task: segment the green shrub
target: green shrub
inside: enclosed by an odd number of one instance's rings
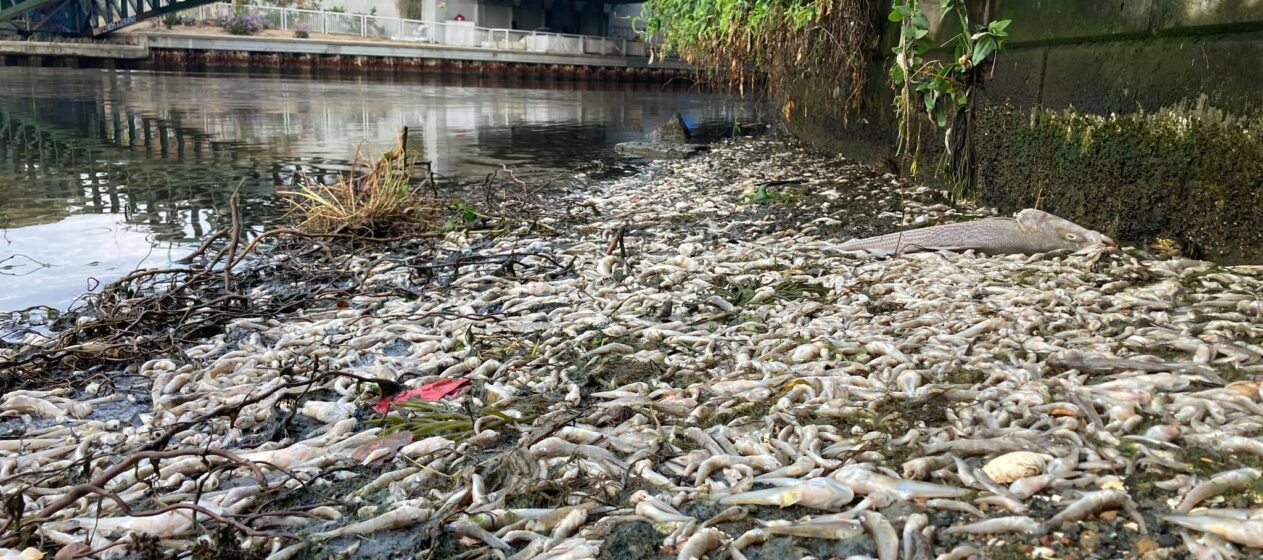
[[[783,109],[788,119],[793,107],[789,91],[794,82],[805,76],[820,76],[825,83],[820,90],[830,91],[838,103],[848,109],[858,107],[867,69],[867,60],[877,31],[876,22],[883,3],[879,0],[720,0],[703,2],[695,0],[649,0],[644,4],[643,35],[646,39],[660,35],[665,42],[658,55],[677,52],[705,82],[739,91],[762,89],[773,102],[786,103]]]

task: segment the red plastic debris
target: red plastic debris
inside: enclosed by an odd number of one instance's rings
[[[458,396],[468,391],[471,387],[468,379],[461,378],[459,379],[444,379],[420,387],[409,389],[382,399],[373,405],[373,410],[380,413],[385,413],[390,409],[391,405],[415,399],[434,401]]]

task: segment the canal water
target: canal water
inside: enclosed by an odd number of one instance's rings
[[[244,220],[258,230],[283,221],[281,196],[297,172],[327,176],[347,169],[356,150],[375,155],[392,146],[404,126],[409,128],[408,150],[432,163],[434,171],[448,183],[474,182],[508,165],[520,176],[555,174],[600,160],[617,169],[635,167],[612,152],[615,143],[639,140],[678,111],[692,127],[711,137],[733,133],[754,117],[747,106],[728,97],[656,86],[562,82],[495,82],[466,78],[456,82],[384,81],[380,78],[288,78],[276,75],[197,74],[52,68],[0,67],[0,313],[40,305],[66,309],[81,294],[139,267],[164,266],[188,253],[200,237],[226,223],[229,196],[240,187]]]

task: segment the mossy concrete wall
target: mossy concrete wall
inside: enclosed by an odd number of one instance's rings
[[[1263,0],[979,0],[968,3],[973,21],[1012,19],[1006,51],[997,58],[994,76],[975,97],[974,143],[978,181],[982,199],[1007,211],[1036,206],[1131,242],[1146,243],[1162,237],[1179,241],[1188,254],[1226,262],[1263,262]],[[893,93],[887,81],[890,48],[897,43],[898,27],[879,21],[882,38],[875,44],[862,109],[843,115],[831,88],[821,88],[807,75],[792,90],[796,108],[788,121],[795,132],[819,145],[879,163],[893,162],[896,128],[892,109]],[[942,147],[942,132],[923,122],[919,177],[930,182]],[[960,29],[954,18],[932,31],[936,44],[950,44]]]

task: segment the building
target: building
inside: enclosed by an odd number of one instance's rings
[[[379,16],[398,17],[434,22],[462,21],[477,27],[500,29],[537,30],[635,40],[635,19],[641,13],[641,4],[635,0],[575,1],[571,0],[305,0],[300,4],[325,9],[342,9],[349,13],[372,13]]]

